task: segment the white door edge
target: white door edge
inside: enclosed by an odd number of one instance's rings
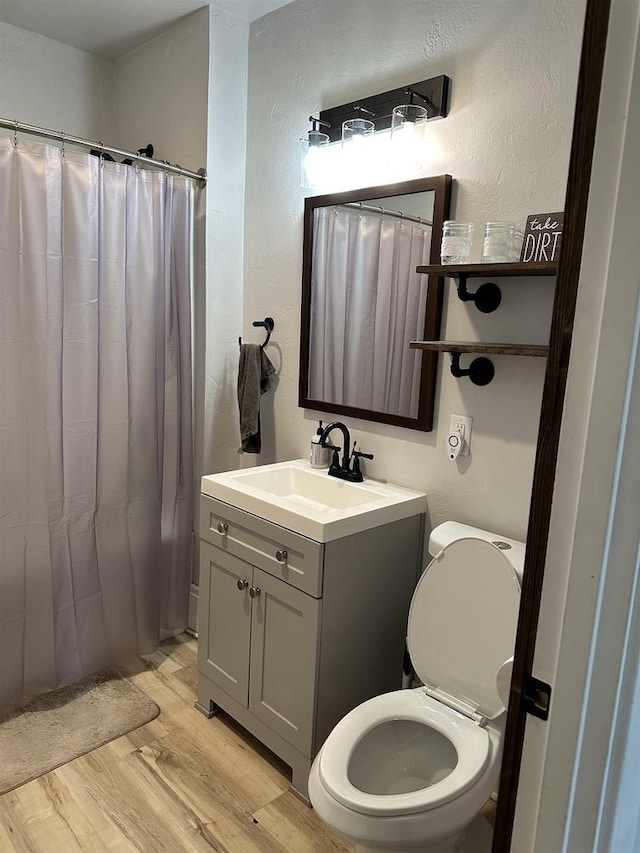
[[[639,648],[640,614],[632,605],[638,570],[639,434],[635,425],[640,387],[635,344],[640,286],[638,255],[638,202],[640,186],[637,152],[640,148],[640,57],[638,49],[639,0],[613,0],[596,140],[575,325],[555,487],[541,611],[533,674],[554,684],[549,722],[532,719],[527,723],[512,845],[514,853],[623,849],[608,846],[610,839],[626,837],[639,829],[624,822],[637,817],[640,807],[640,770],[624,762],[620,746],[628,742],[638,705],[633,706],[635,682],[620,690],[626,672],[636,671]]]

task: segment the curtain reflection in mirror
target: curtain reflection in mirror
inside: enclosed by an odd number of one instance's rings
[[[417,266],[429,264],[432,226],[410,222],[392,215],[362,211],[339,205],[314,210],[309,369],[309,396],[313,399],[414,418],[418,416],[421,366],[420,354],[409,348],[409,341],[422,338],[424,329],[428,279],[415,271]]]

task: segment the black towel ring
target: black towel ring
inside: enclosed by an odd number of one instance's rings
[[[252,325],[255,327],[262,327],[266,329],[267,333],[265,341],[261,345],[261,349],[264,349],[268,343],[270,339],[271,333],[275,325],[274,319],[270,317],[266,317],[263,321],[254,321]],[[243,345],[242,344],[242,337],[239,337],[239,346]]]

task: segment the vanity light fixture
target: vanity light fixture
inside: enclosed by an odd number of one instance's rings
[[[333,183],[352,182],[364,179],[366,160],[373,160],[379,178],[381,162],[388,160],[391,166],[402,162],[406,167],[418,169],[424,166],[423,144],[426,125],[430,120],[447,117],[449,105],[450,77],[442,75],[320,111],[318,118],[310,117],[312,128],[302,139],[302,186],[306,188],[318,188],[330,174]],[[372,157],[358,157],[356,171],[345,160],[354,161],[352,143],[360,144],[360,151],[364,151],[365,138]],[[342,155],[330,144],[341,142]],[[378,133],[391,130],[390,134]]]
[[[357,119],[368,119],[374,123],[375,132],[391,128],[394,108],[406,105],[419,106],[413,102],[416,97],[427,112],[427,120],[447,117],[451,79],[445,75],[441,76],[421,81],[325,110],[319,112],[319,121],[325,123],[324,127],[331,142],[341,140],[343,123],[348,120]]]

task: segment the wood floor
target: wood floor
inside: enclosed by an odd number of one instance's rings
[[[288,792],[288,768],[223,713],[209,721],[192,707],[196,697],[196,642],[185,635],[164,643],[152,658],[134,663],[126,672],[133,682],[160,705],[161,715],[149,724],[0,797],[0,853],[105,853],[115,851],[142,851],[146,853],[179,853],[183,851],[216,851],[230,853],[350,853],[353,847],[329,831],[314,813]]]

